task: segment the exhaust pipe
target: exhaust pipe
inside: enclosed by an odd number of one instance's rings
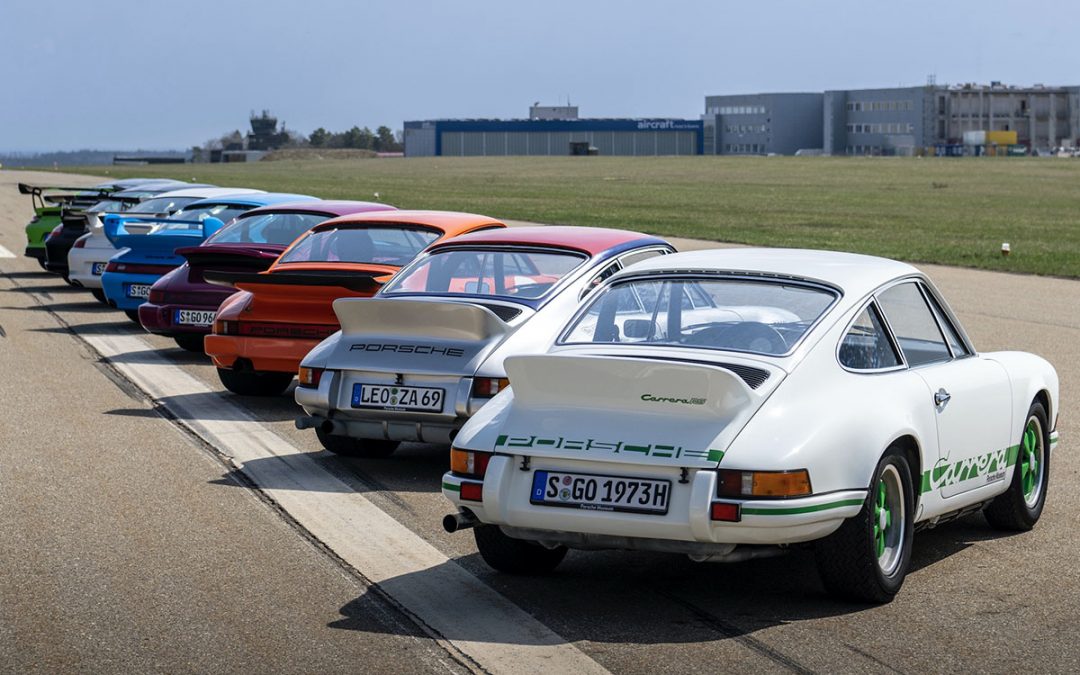
[[[322,423],[327,420],[324,418],[317,416],[301,416],[294,419],[295,428],[301,430],[318,427]]]
[[[449,514],[445,516],[442,522],[446,532],[451,533],[461,530],[471,528],[479,524],[479,521],[471,511],[463,510],[455,514]]]
[[[324,434],[335,435],[343,435],[347,429],[342,422],[330,419],[320,416],[303,416],[295,418],[294,424],[297,429],[302,429],[316,428]]]

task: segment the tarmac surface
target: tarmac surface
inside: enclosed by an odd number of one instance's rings
[[[1047,505],[1039,525],[1030,533],[1006,536],[989,529],[979,514],[915,535],[912,572],[894,603],[871,607],[838,602],[825,595],[807,552],[734,564],[696,564],[674,555],[572,551],[554,576],[530,579],[497,575],[480,560],[469,532],[446,535],[439,522],[450,509],[438,490],[448,456],[444,447],[411,443],[387,460],[347,460],[322,451],[312,432],[295,430],[293,394],[267,400],[225,393],[207,359],[178,349],[171,340],[151,335],[22,256],[31,201],[15,191],[15,182],[57,181],[57,174],[0,173],[0,245],[16,256],[0,259],[0,411],[0,672],[238,672],[437,671],[812,672],[1079,671],[1080,570],[1070,530],[1080,509],[1080,463],[1072,449],[1080,397],[1080,282],[921,265],[939,285],[979,350],[1017,349],[1041,354],[1055,364],[1061,379],[1060,444],[1053,458]],[[261,456],[241,446],[254,424],[278,450]],[[675,242],[680,248],[713,246],[703,242]]]

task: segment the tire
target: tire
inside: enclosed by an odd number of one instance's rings
[[[127,317],[131,321],[138,325],[141,325],[138,313],[138,309],[134,310],[124,310],[124,313]]]
[[[68,273],[63,273],[61,275],[66,284],[73,287],[80,287],[76,283],[71,280]]]
[[[47,267],[46,266],[46,262],[44,258],[38,258],[37,261],[39,265],[43,270],[48,271]]]
[[[222,383],[230,392],[242,395],[255,396],[273,396],[280,395],[286,391],[292,382],[293,377],[291,373],[236,371],[237,370],[217,368],[217,372]]]
[[[834,596],[858,602],[883,603],[891,601],[900,588],[909,569],[912,545],[914,501],[910,467],[903,452],[897,448],[890,448],[883,456],[876,467],[865,502],[857,515],[846,520],[837,531],[816,543],[814,548],[819,574],[827,591]]]
[[[102,289],[95,288],[90,290],[92,295],[97,301],[103,304],[108,305],[108,301]]]
[[[1047,492],[1050,465],[1049,458],[1049,438],[1046,411],[1040,402],[1034,402],[1029,409],[1025,426],[1019,444],[1016,461],[1009,487],[1005,492],[995,498],[982,512],[992,528],[1008,531],[1029,531],[1039,519],[1044,508]]]
[[[561,546],[554,549],[547,548],[537,543],[513,538],[504,534],[497,525],[477,525],[474,529],[474,535],[477,547],[482,557],[489,566],[500,572],[517,575],[539,575],[551,573],[561,562],[567,553],[567,549]]]
[[[205,335],[199,334],[181,334],[173,337],[179,347],[187,351],[197,353],[204,353],[203,339]]]
[[[316,428],[317,437],[325,449],[335,454],[343,456],[366,458],[386,458],[393,454],[399,446],[400,442],[381,439],[361,439],[348,436],[330,434]]]

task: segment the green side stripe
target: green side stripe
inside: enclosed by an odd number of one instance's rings
[[[460,485],[444,482],[442,482],[442,488],[449,491],[460,492]]]
[[[744,508],[740,511],[744,515],[792,515],[816,512],[849,506],[858,506],[863,504],[863,499],[855,498],[815,505],[802,507],[774,508],[758,508],[756,507]]]
[[[723,450],[715,449],[711,449],[708,451],[707,460],[710,462],[720,462],[725,454]]]

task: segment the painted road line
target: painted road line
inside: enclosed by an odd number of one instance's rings
[[[79,334],[130,381],[163,405],[186,427],[230,458],[257,485],[303,527],[447,642],[489,672],[607,673],[603,667],[484,583],[369,501],[293,445],[270,430],[244,410],[161,356],[157,350],[139,337],[119,334]]]
[[[4,247],[5,246],[0,245],[0,258],[15,258],[16,256],[10,251]]]

